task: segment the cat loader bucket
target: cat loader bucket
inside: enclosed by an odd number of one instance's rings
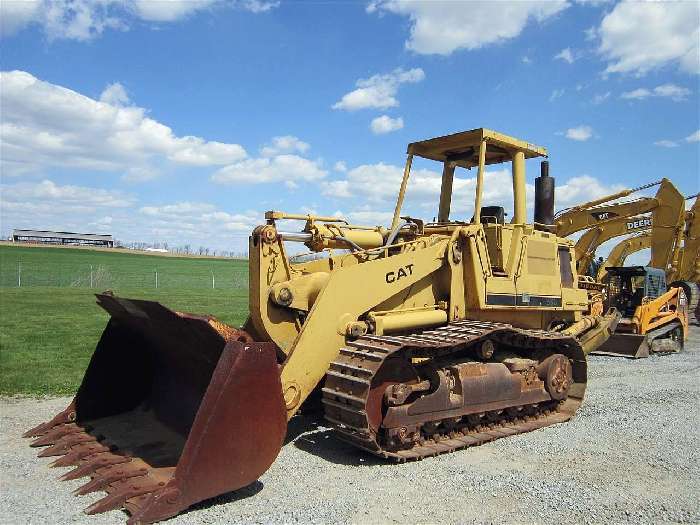
[[[254,343],[246,333],[227,326],[210,317],[176,313],[155,302],[119,298],[108,294],[97,295],[98,303],[112,316],[94,353],[77,394],[69,406],[50,421],[27,431],[25,437],[36,437],[33,446],[46,446],[38,456],[58,456],[51,466],[74,466],[61,479],[91,478],[75,492],[80,495],[104,490],[108,495],[87,508],[88,515],[124,507],[130,514],[129,523],[151,523],[173,516],[199,501],[249,485],[267,470],[280,451],[286,431],[286,414],[274,344]]]
[[[650,357],[650,349],[647,336],[638,334],[626,333],[617,333],[611,335],[601,346],[591,353],[595,355],[603,355],[624,357],[637,359]]]

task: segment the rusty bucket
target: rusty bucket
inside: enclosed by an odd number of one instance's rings
[[[151,523],[171,517],[199,501],[249,485],[268,469],[280,451],[286,431],[286,416],[274,344],[254,343],[246,333],[227,326],[210,317],[176,313],[155,302],[132,300],[101,294],[97,302],[112,316],[94,353],[77,394],[69,406],[50,421],[27,431],[25,437],[36,437],[31,446],[46,446],[38,456],[59,456],[51,466],[75,466],[60,479],[92,478],[75,493],[105,491],[108,495],[86,509],[88,515],[124,507],[130,514],[129,523]]]

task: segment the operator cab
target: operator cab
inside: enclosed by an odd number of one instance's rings
[[[633,266],[631,267],[606,267],[609,277],[607,299],[607,307],[615,307],[621,312],[624,318],[631,318],[643,301],[657,298],[666,292],[666,279],[664,270],[642,266]]]
[[[469,170],[477,167],[473,223],[493,223],[504,224],[505,213],[499,211],[498,206],[481,206],[484,183],[485,166],[512,162],[514,211],[511,223],[526,224],[525,160],[537,157],[547,157],[547,149],[486,128],[477,129],[429,139],[409,144],[407,150],[408,156],[404,173],[404,182],[408,179],[413,157],[415,156],[443,163],[440,199],[437,222],[441,224],[450,222],[450,211],[453,194],[454,170],[459,167]],[[395,223],[397,224],[405,190],[405,184],[402,183],[395,215]],[[486,221],[481,220],[482,210],[490,218]]]
[[[520,258],[524,225],[528,222],[526,216],[526,193],[525,160],[540,157],[547,157],[547,149],[489,129],[481,128],[450,135],[433,138],[409,144],[407,151],[408,155],[391,229],[398,228],[401,208],[414,156],[436,161],[442,163],[441,189],[437,221],[428,226],[437,229],[448,229],[456,223],[462,224],[466,221],[456,221],[449,216],[453,200],[453,188],[455,169],[459,167],[469,170],[476,168],[476,189],[474,199],[474,215],[469,222],[483,225],[492,273],[496,277],[513,278]],[[486,165],[509,163],[512,169],[513,214],[507,225],[504,206],[492,205],[482,206]],[[543,260],[535,253],[532,257],[532,267],[545,265],[548,269],[540,268],[547,280],[556,273],[557,246],[549,235],[533,232],[533,252],[537,250],[545,252]],[[554,194],[552,185],[548,205],[553,216]],[[544,248],[536,243],[541,240],[552,245]],[[548,164],[544,162],[545,167],[548,175]],[[536,219],[536,223],[547,222]]]

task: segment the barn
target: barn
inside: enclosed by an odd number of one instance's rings
[[[112,235],[108,234],[90,234],[39,230],[19,229],[13,230],[12,239],[15,242],[63,245],[76,245],[91,246],[114,247],[114,241]]]

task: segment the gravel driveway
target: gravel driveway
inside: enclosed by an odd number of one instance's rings
[[[205,503],[167,523],[178,524],[211,523],[328,523],[332,522],[369,523],[617,523],[700,522],[700,450],[698,446],[700,407],[700,328],[695,327],[684,353],[639,360],[594,356],[590,357],[588,392],[582,408],[570,422],[431,459],[400,465],[388,464],[337,441],[329,430],[310,418],[298,417],[290,423],[290,439],[271,468],[254,485]],[[0,398],[0,523],[83,523],[95,525],[125,521],[126,515],[119,511],[88,517],[81,510],[104,495],[100,493],[75,498],[70,492],[86,480],[60,482],[55,480],[66,469],[51,469],[19,436],[23,431],[54,414],[68,403],[68,398],[50,399]]]

